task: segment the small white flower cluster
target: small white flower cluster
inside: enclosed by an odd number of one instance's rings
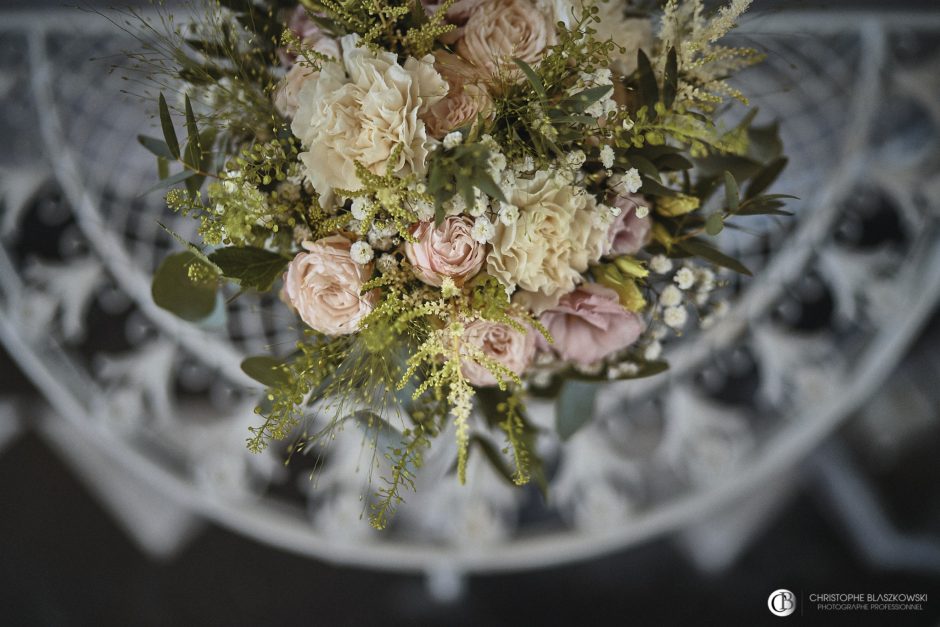
[[[355,263],[362,265],[364,265],[372,261],[374,257],[374,250],[366,241],[358,241],[353,243],[350,249],[350,256]]]

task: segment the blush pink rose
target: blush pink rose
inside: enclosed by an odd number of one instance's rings
[[[530,365],[534,357],[536,348],[535,339],[536,332],[524,333],[508,325],[485,320],[476,320],[467,326],[464,336],[465,343],[478,349],[486,356],[501,364],[516,374],[521,376]],[[489,369],[468,356],[462,363],[462,372],[467,381],[478,387],[496,386],[498,381]]]
[[[417,276],[422,281],[433,286],[440,286],[445,277],[450,277],[456,285],[461,286],[480,271],[485,260],[485,245],[474,240],[471,235],[473,220],[466,216],[452,216],[444,219],[440,226],[436,228],[433,221],[418,223],[413,232],[416,241],[405,243],[405,253]]]
[[[345,335],[357,331],[359,322],[372,311],[379,298],[378,292],[374,290],[366,294],[360,294],[363,284],[371,278],[372,264],[360,265],[354,262],[350,255],[351,241],[341,235],[333,235],[313,242],[308,241],[303,244],[306,251],[296,255],[289,265],[284,277],[284,289],[288,302],[297,312],[305,323],[315,330],[328,335]]]
[[[610,244],[608,254],[625,255],[631,255],[637,253],[651,241],[651,222],[648,216],[639,219],[636,214],[636,209],[641,206],[649,207],[649,203],[643,196],[632,194],[616,196],[611,204],[621,209],[621,214],[612,222],[608,233]]]
[[[290,14],[286,27],[303,42],[317,51],[334,58],[340,58],[340,50],[338,42],[327,34],[310,16],[308,12],[302,5],[298,5]],[[289,67],[294,63],[296,56],[283,48],[278,48],[277,52],[283,65]]]
[[[636,341],[645,328],[644,322],[638,315],[623,308],[615,291],[595,283],[585,283],[561,298],[557,306],[542,312],[540,321],[552,335],[555,343],[550,346],[541,336],[537,339],[542,350],[552,350],[563,359],[585,366],[595,363],[610,354],[628,347]]]
[[[456,44],[456,52],[483,75],[500,76],[515,79],[523,76],[511,59],[517,58],[533,66],[540,61],[546,49],[557,42],[554,22],[550,14],[537,8],[530,0],[485,0],[478,3],[469,3],[469,16],[462,29],[460,38]]]

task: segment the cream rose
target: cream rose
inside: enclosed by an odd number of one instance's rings
[[[487,259],[488,271],[511,289],[518,287],[526,291],[517,295],[536,313],[558,302],[559,298],[581,282],[583,273],[606,252],[608,245],[608,226],[599,217],[594,197],[551,172],[539,171],[530,180],[518,179],[508,201],[519,208],[518,219],[509,226],[499,223],[491,243],[492,250]]]
[[[482,268],[485,258],[485,247],[474,240],[471,234],[474,222],[471,218],[464,216],[454,216],[445,218],[438,228],[431,222],[421,222],[413,231],[416,241],[405,243],[405,253],[418,278],[429,285],[440,286],[445,277],[450,277],[458,287],[477,274]]]
[[[482,73],[490,76],[517,77],[521,74],[511,58],[518,58],[530,64],[537,64],[546,49],[557,42],[553,12],[542,8],[529,0],[488,0],[472,6],[470,14],[462,30],[462,37],[457,41],[456,50],[459,55]]]
[[[467,325],[463,339],[466,344],[479,350],[487,357],[496,361],[518,375],[522,375],[531,363],[535,353],[536,344],[535,331],[524,333],[508,325],[484,320],[477,320]],[[463,360],[461,370],[465,378],[473,385],[480,387],[497,386],[497,380],[490,370],[469,356]]]
[[[434,58],[429,54],[421,60],[410,58],[401,66],[392,52],[374,52],[358,45],[358,36],[350,35],[341,39],[342,62],[325,64],[316,80],[306,80],[299,94],[300,105],[294,117],[291,129],[307,150],[299,155],[307,177],[321,197],[321,202],[330,203],[335,188],[357,190],[361,187],[354,167],[357,160],[374,173],[384,174],[389,164],[396,175],[425,174],[425,160],[434,141],[428,137],[423,119],[431,107],[447,94],[448,85],[433,66]],[[389,163],[394,149],[400,145],[401,150],[395,163]]]
[[[300,252],[290,263],[284,278],[286,296],[290,304],[298,313],[304,322],[315,330],[328,335],[345,335],[357,331],[359,322],[374,308],[379,296],[376,291],[360,294],[363,285],[372,275],[372,264],[362,265],[356,264],[350,257],[351,241],[341,235],[333,235],[315,242],[304,242],[305,252]]]

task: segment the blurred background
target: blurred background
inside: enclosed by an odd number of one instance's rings
[[[452,461],[446,450],[432,460],[391,530],[376,534],[361,517],[369,456],[360,455],[361,432],[339,439],[314,482],[309,459],[283,466],[283,450],[253,457],[243,448],[257,393],[237,370],[241,356],[289,345],[295,332],[276,299],[246,298],[201,328],[180,323],[149,300],[149,275],[175,244],[155,222],[189,234],[195,225],[167,213],[158,194],[142,195],[156,177],[154,164],[133,137],[154,131],[153,103],[127,94],[144,92],[120,54],[136,43],[99,15],[40,0],[3,0],[0,8],[0,282],[0,603],[4,625],[450,625],[689,624],[940,625],[940,91],[940,6],[937,2],[757,2],[736,38],[767,51],[767,63],[739,77],[767,125],[779,120],[791,166],[775,190],[799,195],[793,220],[755,222],[746,233],[726,233],[722,244],[757,270],[751,282],[728,281],[734,304],[728,318],[669,347],[670,374],[610,389],[599,399],[595,421],[563,446],[551,435],[552,407],[534,406],[532,418],[547,429],[539,448],[548,461],[552,495],[546,504],[534,490],[511,490],[480,466],[466,489],[446,474]],[[920,610],[822,611],[807,600],[810,593],[927,594]],[[767,608],[776,589],[790,589],[800,602],[793,616],[778,619]]]

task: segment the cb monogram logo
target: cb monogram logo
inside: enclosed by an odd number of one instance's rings
[[[773,614],[777,616],[783,617],[791,615],[795,611],[796,605],[795,595],[791,591],[784,589],[778,589],[771,593],[768,599],[768,607]]]

